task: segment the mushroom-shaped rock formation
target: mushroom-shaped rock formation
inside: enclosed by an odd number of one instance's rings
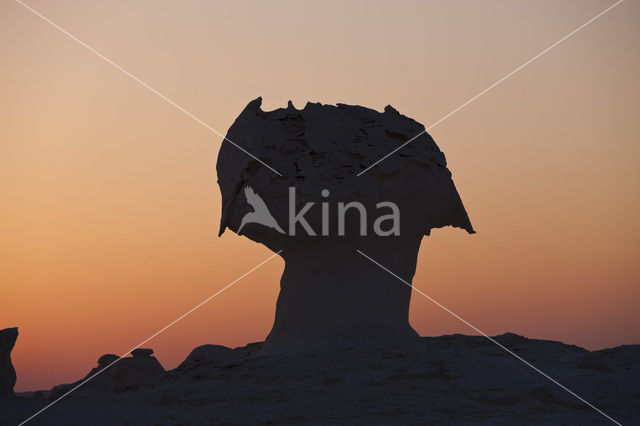
[[[248,104],[230,128],[218,156],[217,169],[222,198],[221,234],[228,228],[281,254],[285,261],[274,325],[262,349],[263,353],[303,349],[348,341],[411,337],[417,335],[408,322],[411,289],[359,254],[359,249],[410,283],[414,274],[421,239],[434,228],[453,226],[474,232],[446,165],[445,157],[421,124],[402,115],[388,105],[382,113],[361,106],[308,104],[300,111],[289,102],[288,107],[266,112],[261,109],[260,97]],[[415,140],[370,169],[365,169],[417,135]],[[227,141],[233,142],[279,172],[275,172]]]
[[[13,389],[17,379],[16,372],[12,363],[10,355],[18,336],[18,328],[16,327],[0,330],[0,397],[10,397],[15,395]]]

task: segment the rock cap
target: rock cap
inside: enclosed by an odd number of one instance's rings
[[[154,353],[153,349],[147,348],[138,348],[131,351],[131,355],[135,358],[142,357],[149,357]]]
[[[114,362],[121,357],[117,356],[119,355],[111,354],[104,354],[99,358],[97,362],[98,362],[99,366],[105,366],[110,364]]]

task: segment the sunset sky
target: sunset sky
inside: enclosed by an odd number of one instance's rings
[[[103,353],[122,354],[271,255],[266,248],[228,231],[217,238],[221,206],[215,164],[222,139],[12,0],[0,1],[0,236],[0,328],[19,326],[20,334],[12,356],[18,375],[17,391],[47,388],[84,377]],[[626,1],[430,131],[444,154],[477,234],[445,227],[423,240],[414,285],[490,335],[512,331],[532,338],[555,339],[593,349],[640,342],[640,24],[640,2]],[[28,0],[29,5],[223,134],[248,102],[262,95],[264,110],[286,106],[288,99],[301,109],[307,101],[364,105],[381,111],[388,104],[425,125],[430,125],[614,3],[606,0],[544,1],[416,1],[248,2],[58,1]],[[210,343],[237,346],[264,339],[272,326],[283,261],[277,257],[150,342],[164,368],[175,368],[195,346]],[[422,336],[474,332],[422,296],[413,294],[409,319]]]

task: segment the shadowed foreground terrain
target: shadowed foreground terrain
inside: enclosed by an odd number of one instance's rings
[[[213,345],[197,347],[178,368],[165,372],[152,371],[146,376],[123,378],[117,375],[101,375],[34,419],[29,424],[53,425],[242,424],[362,424],[367,423],[400,424],[450,423],[467,424],[613,424],[600,414],[483,337],[459,335],[373,342],[326,350],[284,355],[259,356],[260,342],[234,349]],[[640,424],[640,345],[629,345],[593,352],[559,342],[529,339],[508,332],[495,339],[623,424]],[[18,424],[68,388],[60,385],[52,391],[0,400],[0,424]]]

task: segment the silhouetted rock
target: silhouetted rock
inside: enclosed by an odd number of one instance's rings
[[[42,415],[43,424],[85,425],[230,424],[391,424],[540,425],[544,424],[593,425],[607,424],[607,419],[580,400],[484,337],[457,335],[363,342],[326,349],[263,356],[258,354],[260,342],[233,349],[215,345],[197,347],[179,367],[149,381],[131,380],[135,384],[100,390],[91,388],[92,380]],[[637,424],[640,417],[640,345],[628,345],[600,351],[591,351],[561,342],[531,339],[509,333],[493,338],[622,424]],[[32,398],[0,399],[0,424],[17,424],[41,408],[43,403]],[[151,358],[124,358],[132,362],[145,361]]]
[[[197,347],[193,350],[182,363],[178,366],[176,370],[186,370],[202,364],[209,364],[226,362],[233,353],[232,349],[224,346],[208,344]]]
[[[18,336],[18,327],[0,330],[0,397],[9,397],[14,396],[14,388],[17,378],[15,370],[11,360],[11,352],[14,346]]]
[[[132,351],[133,357],[127,357],[121,358],[114,354],[103,354],[98,360],[98,366],[92,369],[83,379],[73,383],[56,386],[48,393],[50,399],[54,399],[64,394],[79,384],[86,380],[82,388],[91,395],[101,395],[110,393],[142,388],[146,386],[152,386],[165,374],[165,370],[156,358],[152,356],[153,349],[141,349],[137,351]]]
[[[319,347],[341,342],[418,336],[407,322],[411,289],[360,255],[356,250],[361,250],[407,281],[412,280],[421,239],[433,229],[450,225],[474,232],[446,165],[445,157],[422,125],[389,107],[382,113],[361,106],[308,104],[301,110],[296,110],[290,102],[288,107],[269,112],[262,111],[260,97],[248,104],[229,129],[226,137],[285,175],[281,177],[225,140],[222,144],[217,161],[218,178],[222,197],[221,233],[228,228],[266,246],[276,253],[280,250],[285,262],[274,326],[263,347],[263,353]],[[361,175],[357,174],[420,133],[414,141]],[[339,203],[360,202],[364,213],[357,206],[345,214],[340,213]],[[315,203],[302,215],[306,222],[291,225],[292,218],[302,213],[307,203]],[[397,223],[388,217],[393,211],[389,201],[399,208],[400,219]],[[292,191],[296,201],[291,214],[289,202]],[[342,233],[339,224],[344,217]]]
[[[149,357],[154,353],[153,349],[142,348],[138,348],[131,351],[131,355],[135,358],[142,357]]]
[[[164,374],[165,370],[156,358],[152,356],[124,358],[110,368],[111,383],[114,390],[119,391],[130,388],[137,388],[144,385],[152,383]]]
[[[97,360],[99,367],[105,367],[116,361],[120,357],[114,354],[104,354]]]

